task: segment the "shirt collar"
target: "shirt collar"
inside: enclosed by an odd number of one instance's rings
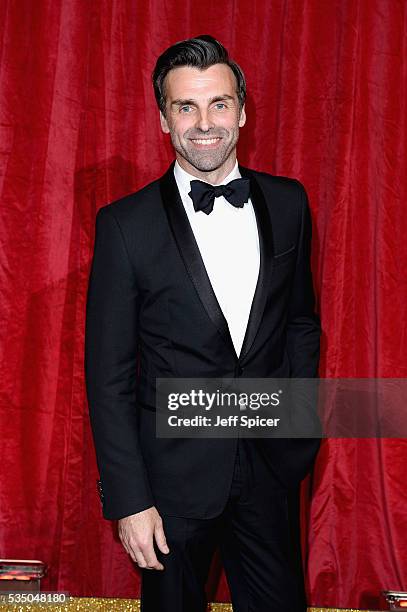
[[[177,185],[180,192],[182,194],[188,195],[191,190],[190,183],[193,180],[201,180],[197,177],[192,175],[184,170],[177,161],[175,161],[174,170],[174,174]],[[226,184],[232,180],[239,178],[241,178],[241,176],[238,165],[237,159],[231,172],[224,178],[220,184]]]

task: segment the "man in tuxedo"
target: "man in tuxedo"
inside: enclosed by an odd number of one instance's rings
[[[312,464],[320,442],[314,439],[179,439],[157,438],[155,428],[155,378],[278,378],[318,376],[320,325],[315,311],[310,263],[311,223],[305,190],[298,181],[240,167],[235,156],[239,130],[245,123],[246,84],[242,71],[219,42],[207,35],[174,44],[159,57],[152,77],[163,132],[170,134],[176,160],[164,175],[141,190],[101,208],[97,214],[94,252],[87,299],[85,366],[89,408],[100,477],[99,485],[105,519],[117,519],[122,545],[142,570],[141,606],[144,612],[202,612],[206,607],[205,584],[214,550],[219,546],[235,612],[302,612],[306,609],[298,532],[298,489]]]

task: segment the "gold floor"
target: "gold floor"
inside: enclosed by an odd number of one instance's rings
[[[28,603],[20,604],[0,604],[0,612],[27,612],[31,611],[62,612],[94,612],[140,612],[140,600],[132,599],[104,598],[80,598],[68,597],[66,603],[62,604],[32,604]],[[233,612],[231,604],[213,603],[208,605],[208,612]],[[355,609],[321,608],[308,608],[308,612],[360,612]],[[362,612],[370,612],[366,610]]]

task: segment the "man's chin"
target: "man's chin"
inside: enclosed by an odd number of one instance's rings
[[[210,156],[207,154],[204,156],[194,157],[190,157],[186,158],[187,162],[196,169],[201,172],[211,172],[215,171],[222,166],[222,164],[227,160],[223,156],[222,158]]]

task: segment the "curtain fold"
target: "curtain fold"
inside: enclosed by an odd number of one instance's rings
[[[87,412],[83,371],[83,351],[86,290],[93,243],[95,214],[99,207],[137,189],[164,173],[173,156],[168,140],[161,133],[150,77],[157,56],[174,41],[208,32],[220,39],[245,71],[248,83],[247,120],[239,144],[239,161],[255,169],[298,178],[307,187],[313,216],[313,270],[323,328],[321,375],[328,377],[407,377],[407,239],[407,167],[407,3],[403,0],[287,0],[220,2],[208,0],[204,6],[195,2],[120,0],[84,3],[80,0],[4,0],[0,5],[0,83],[1,303],[0,518],[0,557],[40,558],[50,566],[44,588],[80,596],[138,596],[139,576],[116,536],[115,525],[102,519],[96,488],[97,473]],[[324,440],[313,474],[303,483],[303,546],[309,604],[342,607],[381,607],[380,589],[407,589],[407,499],[405,483],[406,440]],[[230,599],[218,560],[214,560],[209,589],[211,599]]]

